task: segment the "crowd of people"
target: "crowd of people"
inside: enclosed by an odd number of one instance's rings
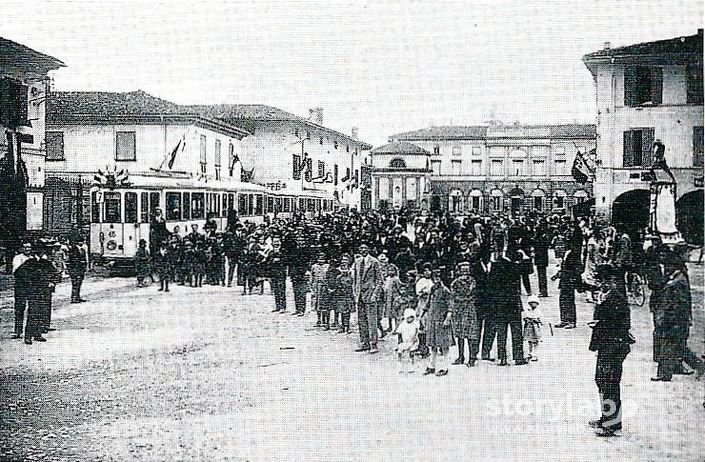
[[[558,279],[560,323],[550,328],[574,329],[577,324],[576,293],[585,293],[589,302],[596,303],[590,349],[598,352],[596,381],[602,398],[618,405],[622,365],[631,345],[629,308],[625,294],[625,275],[641,266],[652,290],[650,303],[654,316],[654,360],[660,364],[656,381],[667,381],[674,374],[691,372],[683,367],[683,361],[698,369],[703,365],[686,346],[691,318],[690,291],[686,266],[677,251],[658,242],[654,236],[646,236],[646,244],[634,243],[629,234],[588,219],[573,220],[556,216],[478,216],[454,217],[446,212],[423,217],[403,212],[366,212],[344,210],[308,218],[301,213],[288,218],[267,218],[260,224],[235,219],[220,233],[212,220],[207,222],[202,233],[196,223],[186,235],[177,226],[169,233],[159,211],[154,219],[149,243],[141,240],[134,258],[139,287],[158,275],[161,291],[168,292],[170,283],[198,288],[205,284],[231,287],[234,281],[244,295],[262,295],[267,280],[274,296],[274,313],[303,316],[308,308],[317,312],[316,327],[342,334],[351,334],[350,317],[356,312],[359,337],[358,352],[377,353],[379,339],[393,334],[402,371],[413,371],[416,359],[428,359],[423,374],[441,376],[449,373],[451,347],[457,346],[457,357],[451,364],[472,367],[480,360],[509,366],[507,343],[511,333],[512,363],[522,366],[537,360],[544,323],[540,299],[549,295],[547,272],[551,247],[560,268],[552,279]],[[28,305],[24,342],[41,341],[50,329],[51,293],[60,271],[52,262],[55,243],[43,242],[33,249],[28,243],[13,263],[15,276],[16,338],[22,337],[24,306]],[[67,244],[65,265],[72,280],[72,303],[81,303],[80,287],[86,268],[87,257],[83,240],[77,235]],[[611,413],[592,423],[608,436],[622,427]],[[286,278],[292,282],[294,310],[287,311]],[[522,289],[529,296],[525,305],[522,301]],[[496,342],[497,359],[490,356]],[[537,291],[530,276],[536,273]]]

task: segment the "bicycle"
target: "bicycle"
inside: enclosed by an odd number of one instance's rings
[[[644,305],[646,298],[646,282],[644,277],[637,272],[631,271],[627,271],[624,276],[627,298],[630,304],[638,305],[640,307]]]

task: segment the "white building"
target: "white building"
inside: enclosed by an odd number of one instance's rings
[[[285,189],[294,193],[306,190],[323,190],[342,205],[363,208],[371,203],[369,196],[371,192],[370,185],[364,181],[364,169],[370,164],[369,155],[370,145],[357,139],[357,131],[354,127],[350,136],[323,126],[323,108],[310,109],[310,117],[306,119],[274,107],[263,105],[246,105],[222,104],[205,106],[184,106],[185,111],[198,113],[213,119],[219,119],[246,129],[251,135],[242,140],[242,155],[243,169],[251,176],[250,181],[275,189]],[[308,159],[310,171],[302,170],[304,159]]]
[[[659,138],[666,146],[665,157],[677,180],[677,213],[680,229],[688,240],[702,243],[703,223],[703,37],[701,28],[695,35],[613,48],[607,42],[604,49],[585,55],[583,61],[594,77],[596,86],[598,118],[597,135],[597,177],[594,186],[597,213],[632,231],[645,228],[648,224],[649,188],[646,173],[653,162],[652,143]]]
[[[566,212],[569,207],[592,198],[591,184],[580,185],[572,176],[571,169],[578,151],[586,155],[595,149],[596,125],[586,124],[542,125],[495,124],[476,126],[440,126],[426,128],[390,136],[392,143],[372,151],[376,170],[374,190],[379,192],[378,199],[413,208],[418,207],[434,210],[447,210],[453,213],[477,212],[482,213]],[[408,193],[394,196],[402,177],[411,173],[422,174],[424,182],[420,199]],[[386,184],[395,183],[388,194]],[[428,168],[430,172],[408,171]],[[390,151],[398,150],[397,155],[390,157]],[[375,199],[375,207],[380,205]]]
[[[123,93],[97,92],[55,92],[50,95],[47,111],[46,144],[47,148],[46,165],[47,175],[51,180],[51,193],[45,209],[48,227],[54,232],[64,232],[81,223],[87,215],[88,201],[84,201],[82,213],[78,210],[80,202],[76,199],[89,188],[98,172],[126,172],[129,177],[141,176],[170,175],[191,178],[199,182],[218,185],[241,181],[241,164],[238,159],[242,152],[241,140],[250,133],[225,121],[184,112],[182,107],[139,91]]]
[[[1,197],[0,216],[0,247],[16,245],[11,234],[21,234],[25,231],[40,231],[43,227],[42,213],[44,196],[45,176],[44,166],[45,162],[45,102],[49,87],[48,72],[65,66],[61,61],[4,38],[0,38],[0,123],[5,131],[0,138],[0,162],[10,162],[16,172],[22,160],[27,168],[26,201],[26,210],[20,214],[8,201],[6,197]],[[2,179],[4,188],[8,187],[6,180]],[[8,157],[11,145],[13,155]],[[26,213],[26,223],[21,219]],[[11,230],[16,224],[20,228]]]

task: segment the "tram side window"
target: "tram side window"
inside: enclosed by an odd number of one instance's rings
[[[274,211],[274,198],[272,197],[267,197],[267,208],[266,212],[269,213],[275,212]]]
[[[306,199],[302,198],[299,198],[299,204],[298,209],[305,213],[306,210]]]
[[[141,203],[140,206],[140,221],[143,223],[149,223],[149,214],[148,209],[149,211],[148,200],[149,194],[146,192],[142,192],[140,198]]]
[[[228,196],[228,210],[231,210],[235,208],[235,195],[231,193],[229,193]]]
[[[238,214],[241,216],[247,215],[247,196],[244,194],[239,194],[238,197]]]
[[[263,215],[263,196],[261,195],[256,195],[255,215],[260,216],[258,215]]]
[[[166,192],[166,220],[173,220],[177,221],[181,220],[181,193],[175,192]]]
[[[191,216],[191,210],[190,206],[191,204],[191,200],[190,193],[188,192],[184,192],[183,195],[183,219],[185,220],[189,220]]]
[[[97,201],[97,193],[95,190],[91,195],[91,222],[96,223],[100,222],[100,205]]]
[[[226,193],[222,193],[222,217],[226,218],[227,216],[227,211],[229,210],[228,203],[228,196]]]
[[[203,219],[205,216],[205,200],[204,193],[192,193],[192,199],[191,203],[192,205],[191,209],[192,215],[191,219]]]
[[[286,197],[284,198],[283,199],[283,212],[290,212],[291,206],[291,202],[290,198]]]
[[[118,192],[105,192],[104,195],[105,217],[104,223],[121,223],[121,194]]]
[[[282,199],[283,198],[279,197],[275,199],[275,212],[277,213],[282,211]]]
[[[158,192],[154,192],[150,193],[150,216],[153,217],[156,215],[156,209],[161,207],[160,206],[160,193]]]
[[[254,214],[254,196],[253,194],[249,194],[248,197],[248,204],[247,215],[251,215],[250,216]]]
[[[138,219],[138,210],[137,193],[133,192],[125,192],[125,223],[137,223]]]

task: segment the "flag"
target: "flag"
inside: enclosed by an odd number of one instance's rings
[[[589,169],[581,152],[578,150],[576,155],[574,161],[571,172],[575,180],[580,184],[584,184],[588,182],[589,178]]]
[[[311,181],[314,183],[333,183],[332,174],[329,172],[323,176],[315,178]]]
[[[169,156],[168,167],[171,170],[173,166],[176,158],[177,152],[181,149],[183,140],[182,138],[177,144],[173,150],[171,152]]]
[[[229,168],[229,173],[232,177],[235,165],[235,164],[239,162],[239,156],[238,154],[234,154]]]

